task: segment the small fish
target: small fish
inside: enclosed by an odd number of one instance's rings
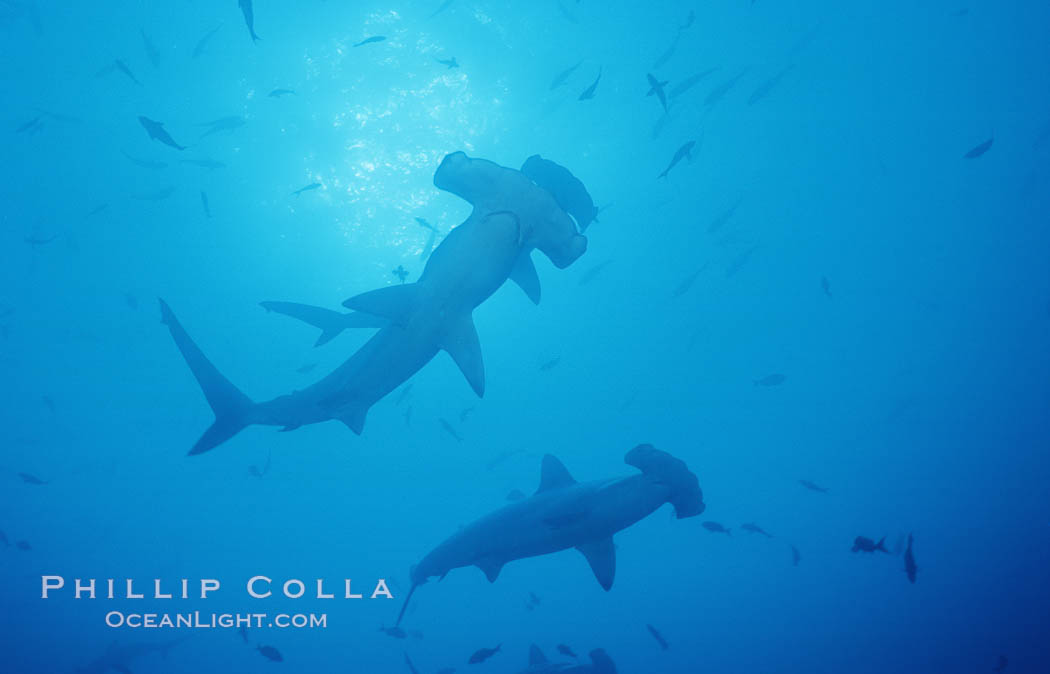
[[[120,59],[115,59],[113,63],[114,66],[129,78],[136,84],[139,86],[142,86],[141,82],[139,81],[124,62]]]
[[[539,371],[548,371],[552,369],[557,366],[560,362],[561,358],[559,356],[551,359],[539,365]]]
[[[831,298],[832,296],[829,279],[825,276],[821,276],[821,286],[822,290],[827,297]]]
[[[141,35],[146,53],[149,60],[155,68],[159,67],[161,60],[160,54],[152,42],[143,29],[140,29],[140,35]]]
[[[187,148],[177,143],[168,133],[164,128],[164,123],[156,121],[140,115],[138,119],[150,138],[181,151]]]
[[[468,664],[478,664],[487,660],[500,651],[502,643],[493,648],[482,648],[473,653],[468,660]]]
[[[602,67],[600,66],[598,75],[594,82],[578,96],[579,101],[594,99],[595,92],[602,75]]]
[[[523,452],[520,448],[516,450],[507,450],[498,455],[486,464],[486,470],[491,471],[514,456]]]
[[[669,649],[669,645],[659,632],[650,624],[647,624],[646,626],[649,632],[657,642],[660,645],[661,649],[665,651]]]
[[[556,75],[549,86],[549,90],[553,90],[563,85],[567,80],[582,64],[584,60],[581,60],[574,65],[562,71]]]
[[[455,674],[453,673],[457,670],[453,667],[448,667],[438,670],[437,674]]]
[[[582,275],[578,283],[581,287],[589,283],[604,269],[612,262],[611,258],[610,260],[606,260],[594,266]]]
[[[998,655],[998,661],[996,667],[991,671],[996,672],[1000,672],[1004,671],[1007,667],[1008,663],[1008,658],[1004,655]]]
[[[709,69],[696,73],[680,81],[676,86],[672,88],[668,94],[668,98],[672,101],[680,96],[692,88],[701,81],[717,71],[717,68],[709,68]]]
[[[707,229],[707,234],[712,234],[717,231],[730,220],[743,201],[743,197],[741,196],[735,201],[733,205],[716,217],[709,225]]]
[[[292,192],[291,195],[298,196],[304,192],[315,190],[323,186],[319,183],[314,182],[307,185],[299,189]]]
[[[754,91],[748,99],[747,105],[753,105],[766,97],[772,90],[793,67],[793,63],[789,65],[759,85]]]
[[[316,368],[317,364],[316,362],[312,363],[305,364],[296,369],[296,372],[300,374],[306,374],[312,371]]]
[[[753,380],[753,386],[762,386],[767,387],[778,386],[782,384],[786,381],[786,376],[778,373],[774,373],[765,376],[759,379]]]
[[[711,521],[705,521],[700,524],[705,529],[713,533],[724,533],[727,535],[731,536],[730,529],[717,522]]]
[[[155,202],[163,200],[169,197],[175,192],[176,188],[173,186],[168,186],[152,192],[142,192],[134,193],[131,195],[133,199],[144,201],[150,201]]]
[[[907,540],[907,545],[904,557],[905,565],[905,573],[910,583],[914,584],[915,582],[918,568],[915,561],[913,553],[913,536],[909,533]]]
[[[557,644],[557,651],[562,654],[574,658],[579,658],[568,645],[562,644]]]
[[[204,212],[207,218],[212,218],[211,214],[208,196],[204,191],[201,191],[200,194],[202,206]]]
[[[45,485],[49,483],[43,480],[32,474],[19,472],[18,475],[24,483],[34,485]]]
[[[459,417],[460,423],[465,422],[470,414],[474,411],[474,407],[469,407],[462,410]]]
[[[975,146],[963,155],[963,159],[973,159],[981,157],[983,155],[991,148],[994,141],[994,136]]]
[[[888,551],[885,546],[885,536],[876,542],[869,538],[861,536],[855,537],[851,551],[855,553],[858,552],[872,553],[876,551],[881,551],[888,554]]]
[[[249,643],[248,630],[245,625],[241,625],[238,629],[238,633],[241,637],[244,643]]]
[[[449,8],[453,3],[454,5],[455,0],[446,0],[427,18],[433,18],[440,14]]]
[[[86,219],[95,216],[108,209],[109,205],[108,203],[104,203],[97,206],[83,216],[85,220]]]
[[[506,499],[508,501],[513,502],[525,499],[526,495],[518,489],[513,489],[507,494]]]
[[[180,163],[194,165],[203,168],[212,169],[212,170],[226,167],[225,163],[210,159],[204,158],[206,159],[186,159],[180,160]]]
[[[405,630],[397,626],[389,628],[384,627],[380,626],[379,631],[380,631],[395,639],[404,639],[408,636]]]
[[[703,267],[698,269],[693,273],[678,284],[671,294],[672,299],[680,297],[689,291],[700,274],[704,269]]]
[[[647,96],[651,96],[655,94],[661,103],[665,113],[667,112],[667,99],[664,88],[668,83],[668,81],[660,81],[651,74],[647,73],[646,77],[650,87],[646,95]]]
[[[32,246],[40,246],[45,245],[54,241],[60,236],[55,234],[48,237],[44,237],[39,235],[34,234],[24,237],[24,242]]]
[[[262,479],[269,471],[271,466],[272,450],[268,451],[267,460],[263,468],[260,470],[256,465],[250,465],[248,471],[251,476]]]
[[[219,24],[218,26],[207,33],[198,41],[192,53],[192,58],[196,59],[200,56],[211,39],[223,25]]]
[[[446,65],[448,69],[458,68],[460,67],[456,58],[454,56],[449,59],[436,59],[437,62],[441,64]]]
[[[392,274],[396,276],[400,281],[403,285],[405,282],[405,280],[410,273],[400,264],[396,269],[392,270]]]
[[[259,645],[256,649],[261,655],[269,660],[276,662],[282,662],[283,658],[279,651],[275,648],[271,646]]]
[[[792,565],[798,567],[800,560],[800,553],[794,545],[790,545],[792,553]]]
[[[684,158],[692,159],[691,151],[695,145],[695,141],[690,140],[678,148],[667,167],[663,172],[658,175],[658,179],[666,177],[670,170],[671,170]]]
[[[820,486],[809,480],[805,479],[798,480],[800,485],[807,489],[815,492],[824,493],[828,493],[828,489]]]
[[[756,524],[752,523],[744,523],[740,528],[753,534],[761,534],[770,538],[774,537]]]
[[[710,91],[704,102],[705,106],[710,107],[719,101],[732,90],[739,80],[748,72],[749,68],[745,68],[736,75],[720,84]]]
[[[31,130],[38,126],[46,115],[42,114],[20,125],[15,131],[15,133],[23,133]]]
[[[352,45],[352,47],[357,47],[362,46],[367,44],[376,43],[386,40],[386,36],[371,36],[357,43]]]
[[[420,674],[419,670],[415,667],[408,655],[405,652],[404,656],[406,665],[408,668],[411,674]]]
[[[450,435],[458,442],[462,442],[463,439],[457,432],[450,424],[450,423],[443,418],[439,418],[438,420],[443,429]]]
[[[22,540],[18,540],[15,545],[16,548],[22,551],[28,551],[32,550],[32,548],[28,541]]]
[[[203,138],[220,131],[225,131],[230,132],[245,125],[246,121],[244,117],[237,115],[231,115],[203,123],[197,125],[209,127],[201,136]]]
[[[675,54],[681,35],[681,30],[676,35],[670,46],[653,62],[652,69],[656,70],[660,68],[668,62]]]
[[[678,28],[679,32],[689,29],[695,22],[695,10],[690,10],[686,20],[685,24]]]
[[[121,150],[121,153],[130,161],[136,165],[145,168],[153,170],[159,170],[167,167],[169,163],[155,160],[145,160],[134,157]]]
[[[421,217],[416,217],[414,218],[418,225],[433,232],[437,232],[437,229],[432,225],[425,219]]]
[[[756,244],[742,252],[725,270],[725,276],[727,279],[732,277],[742,269],[754,254],[754,253],[762,247]]]
[[[268,97],[275,98],[280,98],[286,95],[296,95],[296,92],[294,90],[282,88],[277,88],[268,93]]]
[[[244,17],[245,23],[249,31],[253,43],[257,42],[260,38],[254,31],[254,16],[252,0],[238,0],[238,4]]]
[[[579,19],[572,13],[562,0],[558,0],[557,4],[560,12],[565,19],[571,23],[575,24],[579,24]]]

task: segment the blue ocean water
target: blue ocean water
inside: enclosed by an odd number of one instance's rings
[[[1031,2],[612,1],[344,3],[326,0],[158,3],[0,0],[4,153],[0,280],[0,365],[4,386],[0,464],[0,671],[259,672],[554,671],[527,664],[530,643],[556,664],[603,648],[620,672],[1049,672],[1050,420],[1050,102],[1046,8]],[[286,431],[253,425],[203,455],[186,455],[214,417],[157,306],[162,297],[218,371],[255,402],[307,388],[353,355],[376,330],[353,329],[316,348],[317,329],[259,307],[261,301],[294,301],[336,310],[349,296],[420,279],[431,247],[472,214],[467,201],[433,185],[442,158],[456,150],[515,169],[534,153],[559,163],[581,180],[600,210],[583,255],[562,270],[534,252],[543,298],[536,306],[510,282],[474,311],[487,384],[480,400],[444,352],[371,408],[360,437],[336,420]],[[707,510],[679,520],[668,505],[615,536],[616,583],[603,591],[584,558],[573,550],[508,563],[493,584],[473,566],[418,587],[399,632],[388,633],[412,584],[409,568],[462,527],[536,489],[543,455],[556,455],[579,482],[639,474],[623,457],[644,442],[680,458],[698,478]],[[195,613],[325,614],[326,628],[108,628],[107,613]],[[116,579],[118,599],[72,597],[76,579]],[[252,599],[244,583],[257,574],[272,578],[275,597]],[[154,578],[169,592],[188,578],[191,599],[152,599]],[[366,599],[317,599],[316,579],[341,598],[344,578]],[[886,551],[852,552],[857,536],[885,540]],[[139,116],[163,123],[171,144],[150,137]],[[902,549],[911,533],[917,574],[909,583]],[[66,587],[41,598],[42,576],[62,576]],[[305,583],[302,599],[279,596],[286,579]],[[202,578],[222,582],[207,599],[194,598]],[[502,645],[482,664],[466,664],[473,652]],[[394,598],[366,598],[383,578]],[[121,599],[127,578],[146,599]],[[483,263],[468,255],[455,266],[470,271]],[[658,178],[689,141],[692,152]]]

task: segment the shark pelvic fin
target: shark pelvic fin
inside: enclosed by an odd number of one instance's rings
[[[541,297],[541,289],[538,275],[529,251],[523,251],[519,256],[514,265],[510,273],[509,278],[520,287],[534,304],[539,304]]]
[[[343,423],[358,436],[362,433],[368,411],[368,407],[352,408],[341,413],[336,418]]]
[[[466,378],[471,387],[478,397],[483,397],[485,389],[485,377],[483,360],[478,335],[470,316],[466,316],[463,320],[453,322],[442,342],[442,348],[449,353]]]
[[[505,563],[490,559],[489,559],[478,562],[476,566],[481,569],[490,583],[495,582],[499,575]]]
[[[352,310],[388,319],[396,324],[405,325],[415,305],[417,293],[417,284],[405,284],[387,287],[367,292],[353,297],[343,302],[343,306]]]
[[[529,656],[528,663],[530,668],[536,667],[542,665],[548,664],[548,660],[536,644],[531,644],[529,650]]]
[[[584,555],[602,588],[607,591],[611,589],[614,580],[616,563],[615,556],[615,548],[612,538],[607,538],[599,541],[578,546],[577,549]]]
[[[270,301],[264,301],[259,304],[268,312],[274,312],[286,315],[300,320],[320,329],[321,333],[313,346],[320,346],[328,342],[340,334],[345,328],[383,328],[387,323],[386,319],[358,312],[346,314],[319,307],[292,302]]]
[[[548,490],[572,485],[577,483],[561,462],[555,456],[547,454],[543,457],[541,467],[541,481],[536,493],[541,493]]]

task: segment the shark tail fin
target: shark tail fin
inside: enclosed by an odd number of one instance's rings
[[[413,595],[420,583],[413,583],[405,599],[394,625],[395,628],[399,627],[401,621],[405,613]]]
[[[696,475],[691,472],[684,462],[663,451],[659,450],[648,444],[642,444],[629,451],[625,457],[625,463],[634,466],[647,475],[668,486],[670,490],[668,501],[672,504],[678,519],[700,515],[705,509],[702,493]]]
[[[202,435],[189,452],[190,456],[206,452],[231,438],[253,422],[256,405],[219,372],[189,336],[164,300],[159,298],[162,324],[167,325],[176,344],[201,388],[216,417],[214,422]]]
[[[885,535],[878,542],[875,546],[875,550],[880,550],[886,553],[890,552],[885,546]]]
[[[596,674],[617,674],[617,670],[613,661],[603,649],[596,649],[591,651],[589,655],[593,663],[593,667],[592,671]]]

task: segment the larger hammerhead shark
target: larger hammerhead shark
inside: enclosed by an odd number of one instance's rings
[[[490,582],[494,582],[507,562],[574,548],[583,553],[603,590],[611,589],[615,574],[615,551],[613,535],[646,517],[665,503],[671,503],[678,518],[692,517],[703,512],[705,507],[697,478],[683,461],[644,443],[626,453],[625,462],[641,470],[642,475],[577,483],[558,459],[546,454],[542,461],[540,486],[532,497],[514,502],[462,528],[431,551],[410,571],[412,586],[397,619],[399,623],[415,589],[434,576],[442,578],[452,569],[474,565],[481,569]]]
[[[251,424],[276,425],[287,430],[336,418],[360,435],[369,408],[413,375],[443,349],[451,355],[478,396],[484,395],[484,370],[477,333],[472,320],[472,311],[511,277],[537,302],[539,297],[538,277],[528,254],[537,247],[559,268],[566,267],[586,251],[586,240],[550,194],[516,171],[457,152],[446,156],[435,174],[434,185],[463,197],[475,206],[469,218],[446,237],[429,259],[419,282],[383,288],[348,299],[343,305],[372,318],[360,322],[384,326],[339,368],[306,389],[256,404],[226,379],[198,348],[164,300],[160,300],[161,316],[217,417],[188,453],[197,454],[210,450]]]

